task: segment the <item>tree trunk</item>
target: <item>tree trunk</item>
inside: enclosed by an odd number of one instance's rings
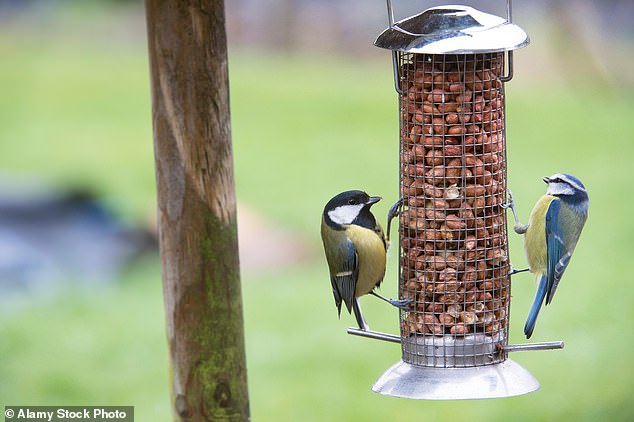
[[[217,0],[146,0],[146,11],[152,92],[152,103],[159,223],[160,246],[167,331],[172,369],[172,405],[175,420],[249,420],[249,413],[237,236],[235,195],[230,125],[227,59],[224,2]]]

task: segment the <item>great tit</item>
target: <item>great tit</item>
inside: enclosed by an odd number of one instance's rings
[[[341,305],[343,301],[349,312],[354,314],[360,329],[365,330],[369,329],[362,315],[358,299],[361,296],[368,294],[374,295],[397,307],[404,309],[409,301],[387,299],[377,294],[374,289],[380,286],[385,274],[388,244],[381,226],[370,211],[370,207],[383,198],[376,196],[370,196],[361,190],[352,190],[340,193],[328,201],[323,211],[321,225],[321,235],[328,265],[333,293],[339,316],[341,311]],[[399,201],[390,210],[388,224],[397,212]]]
[[[537,202],[532,211],[527,225],[521,224],[518,219],[513,200],[512,194],[509,190],[510,202],[507,206],[512,210],[515,220],[514,231],[519,234],[525,234],[524,244],[529,267],[528,269],[513,272],[528,271],[535,274],[538,281],[537,291],[524,328],[524,332],[527,339],[531,337],[539,311],[545,298],[546,305],[550,304],[564,272],[568,265],[588,215],[589,199],[585,187],[579,179],[569,174],[559,173],[542,179],[548,184],[547,192]]]

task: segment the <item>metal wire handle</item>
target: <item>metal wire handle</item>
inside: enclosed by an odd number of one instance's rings
[[[394,14],[391,0],[386,0],[387,5],[388,19],[389,26],[392,28],[394,25]],[[506,0],[506,20],[510,23],[512,23],[512,0]]]

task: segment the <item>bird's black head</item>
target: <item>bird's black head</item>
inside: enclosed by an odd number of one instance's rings
[[[343,225],[355,224],[373,228],[376,223],[374,216],[370,213],[370,206],[381,200],[381,197],[372,197],[360,190],[349,190],[341,193],[332,198],[326,205],[323,212],[323,216],[328,225],[337,229],[341,229]]]

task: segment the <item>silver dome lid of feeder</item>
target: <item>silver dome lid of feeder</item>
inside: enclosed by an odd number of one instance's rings
[[[375,42],[375,46],[396,51],[415,53],[440,54],[466,54],[509,51],[523,47],[529,44],[529,37],[523,29],[504,18],[479,11],[471,7],[459,5],[448,5],[428,9],[417,15],[402,20],[393,24],[379,35]]]

